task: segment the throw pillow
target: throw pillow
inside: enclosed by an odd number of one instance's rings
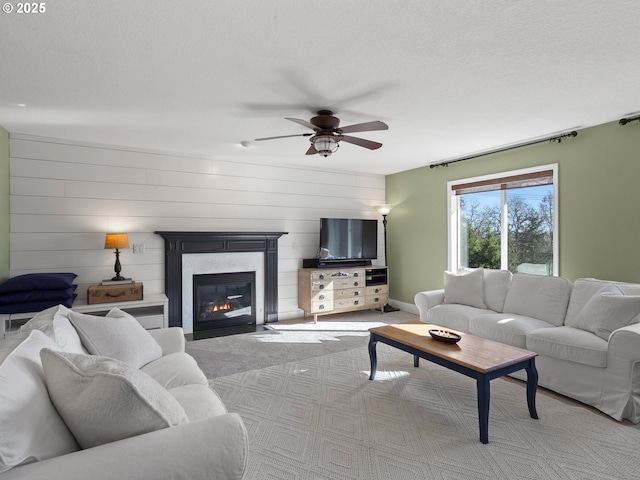
[[[579,328],[592,332],[607,341],[612,332],[623,327],[640,321],[640,296],[630,296],[608,293],[600,293],[595,295],[587,302],[582,310],[577,315],[574,323]]]
[[[449,304],[461,304],[483,309],[487,308],[484,301],[483,278],[483,269],[477,269],[468,273],[457,275],[451,272],[445,271],[444,303]]]
[[[18,302],[5,305],[0,305],[0,313],[10,314],[37,312],[48,308],[57,306],[59,303],[67,307],[72,307],[73,301],[73,297],[69,297],[64,300],[47,300],[28,302]]]
[[[20,332],[26,332],[34,330],[40,330],[52,339],[55,340],[55,335],[53,325],[53,319],[57,313],[66,314],[71,311],[66,307],[62,305],[57,305],[44,310],[42,310],[20,327]]]
[[[41,348],[57,349],[56,344],[42,332],[37,330],[12,336],[29,335],[5,358],[0,367],[0,473],[22,464],[59,456],[78,450],[78,445],[49,398],[40,356]]]
[[[10,305],[16,303],[32,303],[46,301],[53,301],[62,302],[73,298],[76,287],[78,287],[75,284],[70,287],[65,289],[43,290],[32,290],[0,294],[0,305]]]
[[[40,273],[26,274],[10,278],[9,280],[0,285],[0,294],[25,291],[40,290],[63,290],[73,287],[73,282],[77,275],[73,273],[63,273]]]
[[[60,349],[65,352],[86,354],[88,352],[82,344],[80,337],[68,318],[70,311],[68,308],[66,312],[61,310],[56,313],[53,319],[53,325],[55,340]]]
[[[46,348],[40,351],[47,385],[51,399],[81,448],[85,449],[188,422],[187,416],[183,408],[173,396],[148,375],[118,360],[98,356],[58,352]]]
[[[71,311],[68,317],[78,333],[84,346],[91,354],[108,357],[120,360],[137,369],[150,362],[162,356],[162,348],[145,329],[130,315],[119,317],[105,317],[83,314]]]

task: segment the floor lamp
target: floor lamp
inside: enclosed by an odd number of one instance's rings
[[[390,212],[392,208],[392,205],[384,204],[386,205],[381,205],[377,207],[378,212],[383,216],[384,245],[385,262],[386,264],[388,259],[387,252],[387,216]],[[394,308],[388,302],[383,306],[384,312],[389,312],[398,311],[398,309]],[[388,278],[387,281],[388,284]]]

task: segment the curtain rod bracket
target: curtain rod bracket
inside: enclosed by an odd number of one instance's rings
[[[560,143],[562,142],[562,139],[575,137],[578,135],[577,131],[572,131],[572,132],[558,136],[550,138],[549,141],[551,143],[555,142]]]
[[[639,116],[624,118],[619,121],[619,123],[622,127],[623,126],[629,123],[634,121],[638,121],[640,124],[640,115],[637,115]]]

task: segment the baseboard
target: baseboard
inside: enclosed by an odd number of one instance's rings
[[[416,305],[412,303],[408,303],[390,299],[389,304],[395,308],[399,309],[399,310],[414,314],[419,315],[419,311]]]

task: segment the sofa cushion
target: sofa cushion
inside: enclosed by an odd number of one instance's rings
[[[133,316],[128,315],[103,317],[84,314],[71,311],[68,318],[77,331],[84,345],[91,354],[108,357],[120,360],[137,369],[162,355],[162,350],[160,346]]]
[[[148,375],[118,360],[99,356],[57,352],[45,348],[41,352],[46,381],[52,400],[60,414],[82,448],[88,448],[173,426],[188,422],[188,418],[184,410],[173,396]]]
[[[51,402],[46,386],[44,374],[40,358],[40,350],[44,348],[58,348],[54,342],[43,333],[37,330],[32,332],[13,335],[15,337],[27,335],[4,360],[0,366],[0,473],[23,463],[28,463],[62,455],[79,450],[76,441]]]
[[[196,384],[198,385],[186,385],[169,389],[169,393],[177,400],[184,409],[188,417],[190,422],[201,420],[213,416],[227,413],[227,410],[223,402],[217,394],[207,385]]]
[[[178,387],[183,385],[198,384],[207,385],[208,381],[204,374],[197,364],[194,358],[188,354],[183,352],[176,352],[164,356],[150,362],[142,367],[141,370],[156,380],[159,384],[168,389]]]
[[[444,304],[456,304],[465,305],[482,309],[487,309],[484,300],[483,277],[483,269],[476,269],[464,274],[458,275],[451,272],[445,271],[444,300]]]
[[[508,270],[488,269],[484,269],[483,281],[484,293],[484,301],[487,308],[496,312],[503,312],[504,305],[507,294],[512,281],[513,274]]]
[[[507,270],[479,268],[480,269],[473,269],[466,267],[458,269],[458,274],[465,273],[469,273],[476,270],[483,270],[483,280],[484,302],[487,309],[500,313],[502,312],[507,293],[512,280],[512,273]]]
[[[539,319],[556,326],[563,325],[572,288],[571,282],[564,278],[517,273],[513,275],[512,282],[506,297],[503,312],[522,315]]]
[[[567,326],[546,328],[531,331],[527,336],[526,348],[541,355],[600,368],[605,368],[607,364],[607,352],[608,346],[607,342],[590,332]]]
[[[598,293],[591,298],[576,316],[573,322],[573,327],[592,332],[601,338],[608,341],[609,337],[614,330],[640,321],[640,296],[631,296],[623,295],[621,291],[614,286],[610,289],[617,289],[618,293],[612,292],[608,288],[606,292]]]
[[[491,313],[477,316],[470,319],[469,324],[469,333],[484,338],[522,348],[526,348],[526,338],[530,331],[554,326],[540,319],[521,315],[502,313]]]
[[[465,332],[469,332],[469,323],[470,319],[483,314],[490,313],[490,311],[465,305],[453,304],[441,304],[433,307],[428,310],[426,316],[426,323],[430,323],[455,330]]]

